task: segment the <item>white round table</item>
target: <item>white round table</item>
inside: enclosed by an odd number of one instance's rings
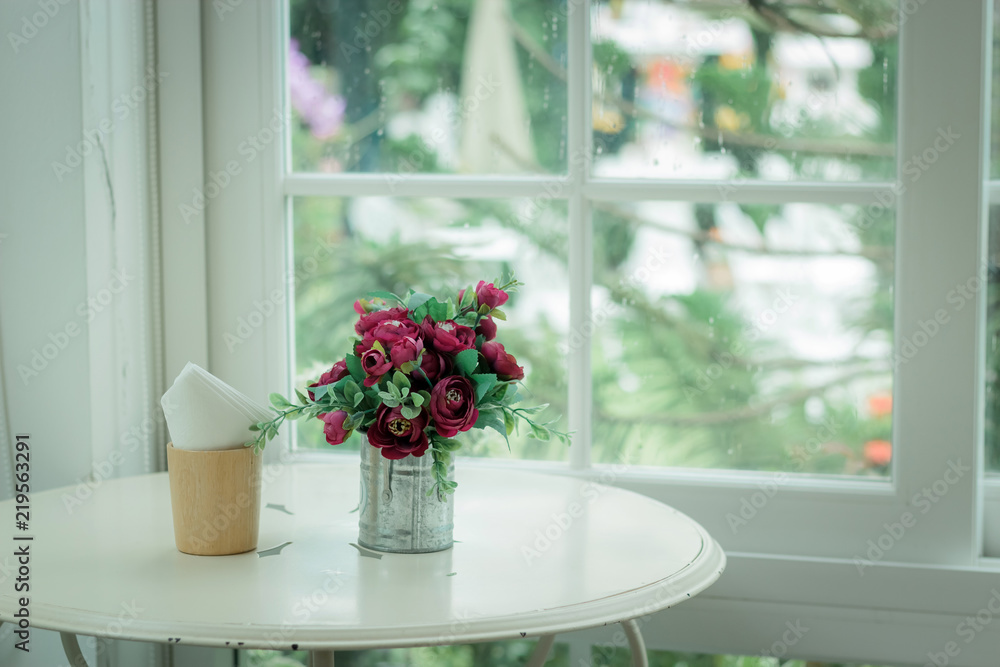
[[[458,465],[453,549],[418,555],[379,554],[357,547],[358,464],[300,464],[265,468],[259,550],[235,556],[202,557],[183,554],[175,549],[167,473],[104,481],[82,505],[65,503],[75,488],[56,489],[31,496],[31,526],[25,534],[15,529],[14,500],[0,503],[0,539],[6,551],[30,543],[30,625],[61,632],[71,665],[83,665],[75,635],[220,647],[312,651],[312,665],[332,665],[334,650],[436,645],[542,636],[529,665],[543,665],[556,634],[622,622],[637,666],[647,664],[636,619],[682,602],[714,583],[725,567],[725,555],[716,542],[694,521],[670,507],[635,493],[572,478]],[[12,576],[0,592],[0,622],[16,622],[17,597]],[[34,541],[13,541],[30,534]]]

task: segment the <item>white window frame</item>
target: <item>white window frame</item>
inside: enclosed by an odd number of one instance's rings
[[[888,481],[799,476],[783,481],[749,524],[734,534],[726,518],[775,478],[766,473],[590,465],[589,347],[583,346],[569,358],[570,426],[576,433],[568,464],[462,459],[460,466],[525,466],[608,481],[667,502],[697,519],[723,544],[731,562],[725,577],[701,598],[654,617],[646,637],[651,647],[757,654],[780,637],[784,621],[800,619],[813,630],[788,655],[894,664],[925,664],[927,654],[955,638],[955,625],[987,604],[990,588],[1000,584],[1000,561],[984,556],[984,537],[991,550],[1000,546],[1000,486],[982,473],[984,290],[977,292],[977,307],[950,313],[950,322],[895,373],[892,475]],[[986,187],[992,3],[987,0],[920,0],[900,26],[898,163],[930,146],[939,128],[952,126],[962,137],[897,202],[896,347],[946,303],[949,290],[974,275],[985,258],[986,201],[1000,186]],[[290,350],[290,300],[234,349],[224,336],[276,290],[289,295],[290,196],[356,196],[529,197],[543,193],[553,177],[410,176],[390,189],[382,174],[321,175],[284,173],[287,156],[265,150],[205,206],[204,254],[207,332],[190,334],[197,343],[205,335],[211,370],[258,397],[288,385],[290,359],[275,351]],[[185,75],[203,94],[204,145],[199,165],[206,182],[238,156],[239,145],[285,108],[279,70],[287,38],[283,1],[221,2],[202,1],[200,14],[160,30],[160,40],[188,40],[192,29],[202,36],[202,70]],[[719,182],[592,179],[587,160],[571,160],[561,189],[569,203],[571,327],[582,332],[589,317],[592,240],[587,202],[631,199],[721,201]],[[891,183],[845,184],[743,182],[727,201],[871,204]],[[568,99],[589,100],[589,7],[585,0],[569,0]],[[995,623],[950,662],[954,665],[993,665],[1000,650],[1000,623]],[[951,460],[973,466],[924,516],[912,502],[915,493],[943,478]],[[918,519],[880,560],[860,569],[855,559],[908,511]],[[568,155],[587,155],[590,104],[569,105]],[[175,209],[192,198],[190,186],[163,189],[164,226],[181,223]],[[287,441],[267,448],[270,459],[313,460],[318,454],[287,454]],[[174,251],[164,245],[164,267],[181,260],[185,242],[179,237]],[[164,313],[168,328],[182,316],[182,305]]]

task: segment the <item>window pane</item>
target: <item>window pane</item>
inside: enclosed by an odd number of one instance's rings
[[[310,198],[295,198],[294,207],[296,387],[310,383],[349,351],[357,315],[352,308],[355,300],[376,289],[402,294],[411,288],[426,293],[443,295],[511,271],[525,284],[504,307],[508,320],[498,323],[497,338],[525,369],[524,391],[534,403],[552,405],[541,417],[558,420],[556,429],[567,430],[566,352],[559,344],[566,339],[569,317],[565,246],[567,232],[564,201],[545,206],[533,201],[366,198]],[[526,438],[525,430],[510,439],[510,453],[499,434],[474,429],[460,436],[464,444],[460,454],[537,459],[563,460],[569,455],[565,445]],[[298,423],[298,447],[329,451],[318,420]],[[337,450],[356,450],[362,435],[356,434]]]
[[[886,476],[891,453],[893,318],[893,215],[878,207],[827,206],[804,204],[773,206],[644,202],[630,206],[595,204],[595,283],[593,291],[594,461],[638,464]]]
[[[989,220],[989,241],[987,301],[986,395],[985,436],[986,456],[985,454],[986,470],[1000,472],[1000,408],[1000,273],[996,270],[1000,257],[1000,206],[995,205],[990,207]]]
[[[364,651],[337,651],[335,657],[338,665],[342,664],[354,667],[478,667],[486,665],[493,667],[519,667],[525,664],[536,643],[532,640],[493,642],[465,645],[424,647],[405,649],[380,649]],[[308,651],[274,651],[252,650],[240,651],[242,667],[295,667],[309,664]],[[569,667],[569,646],[563,643],[556,643],[546,667]]]
[[[290,0],[290,46],[287,60],[292,166],[294,170],[328,172],[416,172],[515,173],[564,171],[566,135],[566,0],[362,0]]]
[[[834,3],[811,0],[797,3],[728,3],[621,2],[595,2],[592,19],[594,78],[593,116],[596,175],[693,179],[744,177],[771,180],[824,180],[857,181],[893,178],[895,171],[897,40],[893,18],[896,2]]]
[[[695,653],[651,650],[647,651],[650,667],[874,667],[870,665],[861,665],[853,663],[831,663],[771,657],[770,655],[755,656],[718,655]],[[593,646],[592,651],[592,667],[630,667],[632,663],[629,650],[625,648],[608,646]],[[791,647],[780,640],[774,643],[775,651],[780,651],[782,655]]]

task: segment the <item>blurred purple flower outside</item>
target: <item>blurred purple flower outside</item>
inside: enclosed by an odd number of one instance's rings
[[[287,75],[292,106],[309,127],[312,135],[319,139],[326,139],[335,136],[339,131],[343,123],[346,101],[341,97],[328,93],[322,82],[314,78],[310,72],[310,60],[300,52],[297,40],[292,39],[290,45]]]

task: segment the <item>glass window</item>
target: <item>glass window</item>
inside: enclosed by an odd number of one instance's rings
[[[624,461],[635,464],[875,475],[886,475],[891,454],[894,217],[891,211],[872,218],[866,208],[856,206],[699,204],[656,201],[625,205],[594,203],[595,244],[593,301],[594,459],[601,462]]]
[[[895,168],[897,41],[892,16],[895,3],[681,3],[655,2],[594,2],[592,15],[595,158],[594,175],[677,179],[726,179],[738,176],[768,180],[867,181],[893,178]]]
[[[466,0],[342,0],[336,3],[291,0],[287,65],[287,82],[291,113],[291,153],[293,170],[318,172],[521,173],[565,170],[566,145],[566,33],[564,0],[519,0],[471,3]]]

